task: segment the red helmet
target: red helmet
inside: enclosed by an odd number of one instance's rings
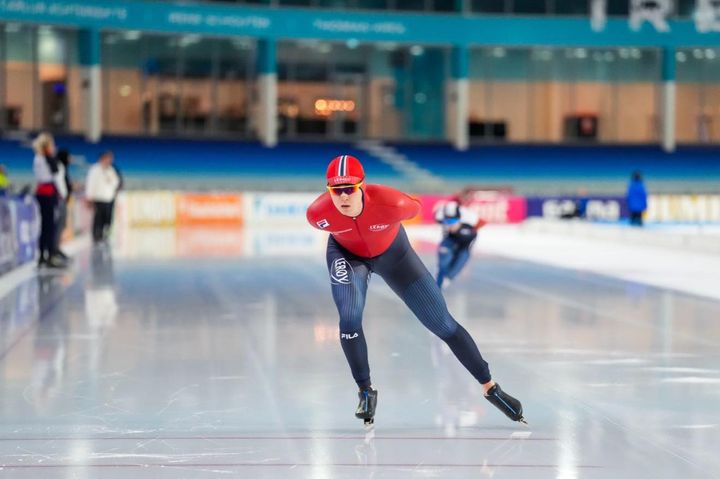
[[[364,170],[359,160],[353,156],[347,155],[342,155],[333,159],[329,165],[326,173],[328,185],[333,186],[344,184],[356,184],[364,181]]]

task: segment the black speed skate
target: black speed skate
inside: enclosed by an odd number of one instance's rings
[[[369,389],[364,389],[358,392],[359,399],[359,403],[355,413],[355,416],[360,419],[363,419],[365,427],[371,427],[374,423],[374,418],[377,402],[378,391],[374,389],[368,388]]]
[[[527,425],[527,421],[524,419],[522,407],[520,401],[506,393],[500,388],[499,384],[496,383],[487,393],[485,397],[491,403],[507,416],[511,420],[522,423]]]

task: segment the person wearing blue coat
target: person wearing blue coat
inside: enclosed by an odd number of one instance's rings
[[[630,216],[630,224],[636,226],[642,226],[643,222],[643,214],[647,208],[647,193],[643,182],[641,173],[636,170],[633,174],[627,190],[627,203]]]

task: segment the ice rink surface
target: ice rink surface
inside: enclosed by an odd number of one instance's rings
[[[30,274],[0,288],[0,477],[5,478],[359,478],[711,478],[720,476],[720,300],[569,267],[561,268],[502,256],[479,241],[469,268],[445,293],[452,314],[471,332],[502,388],[522,400],[529,428],[510,422],[482,398],[481,389],[442,344],[430,335],[377,276],[371,280],[364,321],[374,385],[380,390],[376,429],[367,434],[353,414],[357,401],[356,390],[337,339],[337,316],[332,300],[321,246],[312,237],[269,233],[170,230],[123,236],[111,248],[81,249],[72,268],[64,273]],[[425,263],[434,268],[433,248],[423,245]]]

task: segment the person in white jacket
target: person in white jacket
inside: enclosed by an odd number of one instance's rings
[[[120,179],[115,169],[112,165],[114,158],[112,151],[105,151],[99,158],[98,162],[91,166],[87,174],[85,194],[86,192],[86,198],[91,204],[94,212],[92,232],[94,242],[97,243],[104,241],[108,235],[112,220],[112,211],[116,195],[120,185]]]

